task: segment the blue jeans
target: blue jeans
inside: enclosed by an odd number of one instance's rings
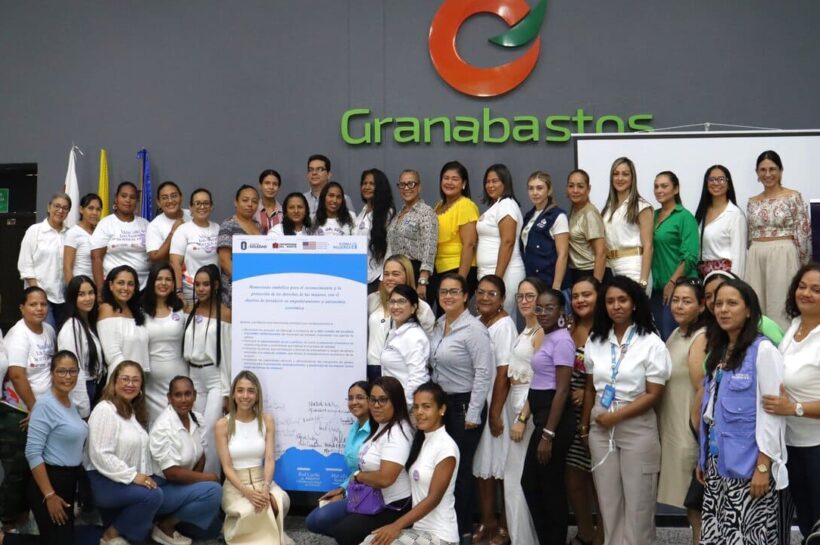
[[[163,501],[157,513],[161,516],[171,515],[181,523],[186,523],[204,530],[210,527],[218,516],[222,497],[222,488],[218,483],[210,481],[187,484],[173,483],[159,477],[153,477],[164,494]]]
[[[671,311],[670,305],[663,305],[663,291],[662,290],[653,290],[650,299],[650,303],[652,314],[662,340],[666,341],[677,326]]]
[[[347,501],[344,500],[330,502],[322,507],[318,507],[311,511],[308,515],[305,522],[306,528],[311,532],[332,537],[331,530],[343,519],[347,516]]]
[[[148,489],[139,485],[118,483],[107,478],[95,470],[87,472],[96,506],[100,509],[104,527],[114,526],[120,535],[130,542],[140,542],[147,539],[151,530],[154,518],[163,503],[164,495],[162,488]]]

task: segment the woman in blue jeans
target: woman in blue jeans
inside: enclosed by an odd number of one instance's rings
[[[139,363],[127,360],[120,363],[114,370],[98,404],[90,416],[88,450],[90,462],[88,475],[95,503],[100,510],[105,529],[99,545],[126,545],[130,542],[143,542],[150,536],[156,542],[168,545],[189,545],[192,541],[176,532],[169,536],[161,528],[171,521],[190,523],[201,527],[207,525],[198,503],[183,494],[179,494],[163,480],[155,476],[155,466],[149,446],[149,436],[145,427],[147,420],[144,390],[144,373]],[[156,515],[161,515],[157,526],[153,526]]]
[[[345,442],[344,457],[350,474],[358,470],[358,456],[361,446],[372,434],[376,426],[370,415],[368,400],[370,393],[370,384],[365,381],[358,381],[351,385],[348,391],[348,408],[354,419]],[[329,536],[333,527],[347,515],[346,489],[349,481],[349,477],[340,486],[324,494],[319,500],[320,505],[308,514],[306,521],[306,526],[309,531]]]

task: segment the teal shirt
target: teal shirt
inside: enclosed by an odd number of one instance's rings
[[[680,263],[684,263],[683,277],[697,278],[696,266],[700,254],[698,225],[694,216],[680,204],[677,204],[671,214],[661,223],[657,224],[658,217],[660,210],[654,211],[653,255],[651,269],[654,288],[661,290],[670,280]]]
[[[344,452],[344,458],[349,470],[350,475],[358,469],[358,456],[360,448],[370,435],[371,427],[369,420],[360,426],[358,421],[354,420],[346,440]],[[342,483],[341,487],[346,489],[349,482],[349,477]]]

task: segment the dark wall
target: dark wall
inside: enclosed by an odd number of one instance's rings
[[[571,115],[578,107],[595,116],[652,113],[655,128],[710,122],[794,129],[820,126],[820,69],[816,23],[820,18],[820,2],[799,0],[774,4],[770,0],[667,2],[627,0],[550,1],[541,33],[543,45],[539,63],[526,83],[506,96],[487,100],[465,97],[444,84],[433,69],[426,49],[429,26],[439,1],[332,0],[215,2],[122,1],[22,2],[0,1],[0,163],[33,162],[39,163],[39,210],[44,211],[48,195],[62,186],[71,142],[86,151],[78,166],[82,193],[96,188],[100,147],[108,148],[111,183],[138,177],[137,151],[144,146],[152,153],[154,180],[177,180],[188,194],[196,186],[211,187],[218,195],[216,221],[232,213],[231,195],[240,183],[253,183],[262,168],[276,167],[284,176],[284,192],[305,187],[305,158],[312,152],[325,152],[332,157],[334,174],[358,200],[357,182],[361,170],[374,166],[384,169],[394,182],[403,167],[421,170],[426,200],[436,199],[438,168],[453,157],[469,166],[475,194],[480,194],[480,178],[487,165],[500,161],[510,165],[522,202],[526,175],[537,168],[550,171],[561,187],[573,160],[571,144],[395,145],[350,147],[340,139],[339,118],[349,108],[365,106],[380,116],[480,115],[486,105],[497,115]],[[487,67],[514,58],[520,52],[498,50],[485,41],[507,27],[490,15],[468,20],[459,37],[459,48],[468,60]]]

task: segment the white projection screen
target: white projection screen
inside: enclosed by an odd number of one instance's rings
[[[755,162],[758,155],[765,150],[774,150],[780,155],[784,165],[783,185],[801,192],[807,201],[820,199],[820,130],[799,131],[695,132],[620,134],[574,135],[576,165],[589,173],[591,181],[591,201],[601,209],[608,195],[610,167],[616,158],[626,156],[633,160],[636,166],[639,193],[654,206],[658,206],[653,193],[653,182],[656,174],[665,170],[672,170],[679,177],[683,204],[694,214],[700,198],[705,170],[713,164],[723,164],[731,172],[739,207],[745,211],[748,199],[762,190],[755,173]],[[559,180],[557,191],[563,192],[563,180]],[[820,219],[814,216],[813,223],[817,223]]]

